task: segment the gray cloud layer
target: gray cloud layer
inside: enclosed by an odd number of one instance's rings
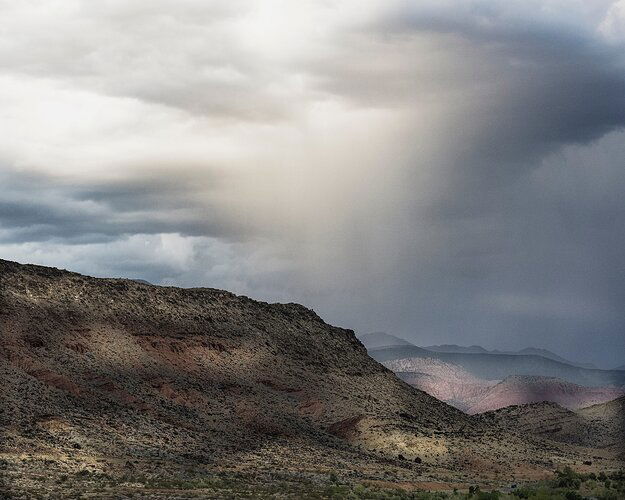
[[[271,300],[298,300],[316,308],[326,319],[364,331],[384,329],[424,344],[438,342],[482,343],[491,348],[548,347],[570,356],[617,365],[625,348],[623,195],[625,145],[625,2],[562,2],[554,0],[437,2],[213,2],[153,2],[139,7],[120,2],[5,2],[0,45],[0,124],[5,132],[0,140],[0,257],[62,266],[93,274],[134,276],[168,284],[217,286]]]

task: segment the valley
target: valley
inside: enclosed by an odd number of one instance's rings
[[[489,351],[479,346],[440,345],[421,348],[392,335],[376,333],[362,336],[370,355],[392,370],[403,380],[415,387],[470,414],[480,413],[514,405],[544,402],[553,402],[569,409],[577,409],[614,400],[625,394],[625,372],[588,368],[587,364],[570,362],[545,349],[527,348],[515,353],[494,350]]]

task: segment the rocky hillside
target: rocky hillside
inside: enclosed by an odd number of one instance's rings
[[[393,448],[394,443],[375,442],[375,435],[399,433],[404,425],[421,438],[438,431],[459,429],[471,425],[462,414],[401,382],[389,371],[371,359],[352,332],[325,324],[314,312],[296,304],[267,304],[215,289],[185,289],[149,286],[131,280],[95,279],[52,269],[1,262],[0,302],[2,337],[0,348],[4,401],[0,408],[0,422],[5,429],[19,428],[21,423],[60,418],[65,424],[86,427],[104,425],[117,439],[100,442],[96,436],[78,438],[73,443],[94,452],[111,447],[122,454],[141,448],[146,454],[184,449],[186,453],[220,454],[235,443],[246,446],[260,436],[335,434],[358,434],[361,428],[375,427],[361,443],[372,448]],[[173,435],[165,444],[156,428],[171,425],[202,430],[202,439],[193,444]],[[152,431],[151,436],[137,430],[139,421]],[[112,414],[129,416],[129,420],[109,418]],[[405,443],[392,451],[408,453]],[[427,452],[416,445],[411,454]],[[158,451],[148,442],[159,443]]]
[[[612,400],[624,394],[624,389],[612,387],[586,387],[552,377],[522,376],[510,376],[501,381],[484,379],[477,377],[459,365],[445,362],[435,358],[414,358],[385,361],[384,365],[395,372],[399,378],[413,386],[469,414],[481,413],[513,405],[521,405],[545,401],[554,402],[566,408],[575,409]]]
[[[574,411],[566,409],[555,403],[538,403],[516,406],[511,406],[494,411],[483,413],[477,417],[487,424],[498,426],[503,429],[517,428],[520,434],[531,434],[555,441],[590,447],[596,447],[602,450],[607,450],[617,454],[624,458],[625,448],[625,396],[612,401],[584,408]]]
[[[523,476],[552,468],[554,460],[571,461],[570,452],[545,449],[540,441],[525,440],[489,427],[399,380],[393,373],[369,357],[353,332],[326,324],[314,312],[296,304],[268,304],[216,289],[186,289],[152,286],[130,280],[92,278],[60,270],[0,261],[0,461],[3,476],[12,486],[51,481],[55,486],[78,472],[89,477],[142,477],[141,481],[167,474],[182,477],[211,473],[317,476],[336,472],[351,477],[393,478],[404,481],[431,478],[434,473],[450,478],[466,474],[495,480],[502,466]]]
[[[556,378],[550,377],[524,376],[511,376],[486,390],[477,398],[469,402],[467,412],[473,414],[502,408],[507,406],[543,402],[552,402],[569,409],[576,409],[613,400],[623,395],[625,390],[611,387],[585,387]]]
[[[585,421],[595,428],[600,428],[602,432],[593,434],[601,436],[602,444],[609,448],[616,450],[621,458],[625,460],[625,397],[621,397],[613,401],[584,408],[577,412]]]
[[[395,372],[399,378],[413,386],[467,413],[474,401],[483,396],[489,389],[499,381],[488,381],[474,376],[459,366],[432,358],[411,358],[409,359],[388,361],[383,364]]]

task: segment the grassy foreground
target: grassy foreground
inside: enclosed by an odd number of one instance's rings
[[[366,483],[344,483],[332,474],[325,482],[311,481],[292,481],[277,478],[273,481],[256,482],[243,477],[225,477],[196,478],[187,480],[157,479],[139,476],[114,479],[105,475],[94,475],[87,473],[59,477],[51,489],[49,484],[41,484],[40,488],[13,489],[6,482],[0,490],[0,498],[25,498],[24,494],[36,498],[42,497],[55,498],[157,498],[262,498],[333,499],[395,499],[399,500],[418,499],[450,499],[484,500],[507,499],[546,499],[579,500],[586,498],[605,500],[625,499],[625,472],[579,474],[567,468],[557,472],[551,480],[525,485],[512,485],[503,491],[481,491],[477,485],[462,491],[434,492],[384,488]]]

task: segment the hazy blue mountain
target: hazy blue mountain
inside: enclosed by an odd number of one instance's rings
[[[625,371],[592,369],[572,365],[534,354],[463,353],[439,352],[430,351],[414,346],[396,346],[383,348],[370,349],[368,354],[378,361],[382,362],[398,359],[421,358],[427,357],[458,365],[465,369],[474,376],[489,380],[501,380],[512,375],[529,375],[551,377],[557,377],[583,386],[610,386],[621,387],[625,386]]]
[[[517,351],[497,350],[488,350],[478,345],[466,346],[462,346],[454,344],[443,344],[423,347],[425,349],[436,352],[459,353],[473,353],[496,354],[527,355],[537,355],[563,363],[590,369],[598,368],[590,363],[580,363],[568,360],[546,349],[530,347]]]
[[[444,344],[438,345],[427,346],[423,348],[430,351],[439,352],[464,353],[488,353],[489,351],[484,348],[480,346],[475,345],[469,346],[462,346],[454,344]]]
[[[570,360],[556,354],[549,350],[540,348],[529,347],[518,351],[504,351],[501,353],[510,354],[526,354],[530,355],[533,354],[564,363],[569,364],[580,367],[592,369],[596,369],[597,367],[591,363],[582,363]]]
[[[372,349],[381,347],[400,346],[415,346],[406,340],[384,332],[373,332],[358,336],[359,339],[367,349]]]

